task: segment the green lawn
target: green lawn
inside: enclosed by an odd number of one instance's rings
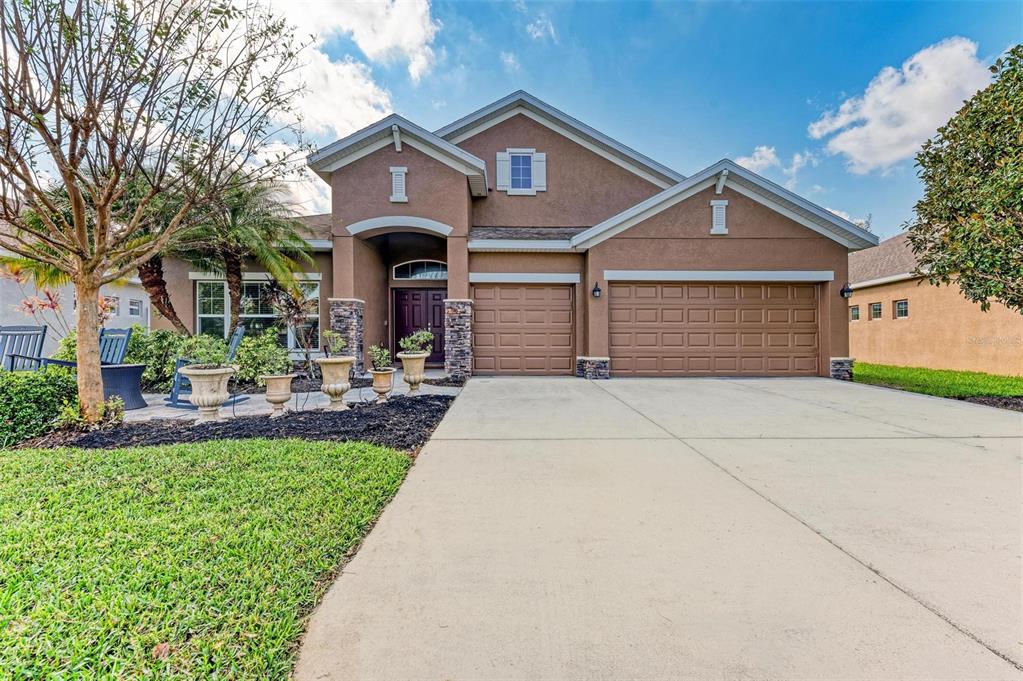
[[[915,392],[944,397],[1013,396],[1023,396],[1023,377],[1003,376],[974,372],[926,369],[862,363],[855,363],[854,382],[889,386]]]
[[[355,547],[405,477],[411,459],[396,451],[368,444],[249,440],[115,450],[28,450],[0,452],[0,667],[7,678],[287,678],[305,619],[347,554]]]

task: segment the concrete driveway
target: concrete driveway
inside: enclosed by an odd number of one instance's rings
[[[303,679],[1016,679],[1023,678],[1023,615],[1021,611],[1021,477],[1023,414],[824,379],[618,379],[608,380],[475,378],[464,389],[382,518],[312,617],[295,675]]]

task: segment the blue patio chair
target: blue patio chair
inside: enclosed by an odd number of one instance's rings
[[[191,385],[187,377],[182,374],[180,370],[184,367],[196,363],[194,359],[178,358],[175,363],[175,369],[171,391],[166,401],[169,406],[177,408],[194,409],[190,401],[181,397],[191,394]],[[244,325],[239,325],[231,335],[225,360],[228,364],[234,360],[245,333]],[[234,395],[225,402],[223,406],[229,406],[247,400],[249,396],[241,395]]]
[[[0,368],[10,371],[21,370],[35,370],[39,367],[47,330],[47,326],[0,326]]]
[[[132,333],[132,328],[105,328],[101,330],[99,343],[100,349],[100,359],[101,365],[119,365],[124,363]],[[74,368],[77,363],[73,361],[59,360],[48,358],[39,358],[40,367],[52,365]]]

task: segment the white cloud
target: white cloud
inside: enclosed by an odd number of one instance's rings
[[[527,24],[526,29],[531,38],[535,40],[541,40],[547,38],[553,41],[557,40],[556,30],[551,20],[544,12],[535,17],[532,21]]]
[[[886,170],[896,163],[914,156],[922,143],[960,107],[962,103],[989,82],[990,74],[986,66],[977,57],[977,44],[963,37],[952,37],[920,50],[897,68],[886,66],[874,77],[861,96],[848,99],[835,111],[829,111],[808,127],[808,133],[814,140],[833,135],[825,145],[828,153],[845,155],[850,170],[859,175],[878,169]]]
[[[751,156],[740,157],[736,159],[736,163],[756,173],[761,173],[769,168],[779,166],[780,162],[776,153],[775,147],[769,147],[765,145],[756,146]]]
[[[852,218],[848,212],[838,209],[827,207],[825,209],[842,218],[851,222]]]
[[[510,74],[517,73],[520,69],[520,64],[516,55],[509,52],[500,52],[500,59],[506,72]]]
[[[827,207],[825,209],[842,218],[862,228],[869,230],[871,229],[871,217],[863,218],[853,218],[848,212],[838,209]]]
[[[442,24],[431,16],[429,0],[383,0],[379,2],[355,2],[336,0],[273,0],[275,5],[298,30],[301,35],[313,35],[319,44],[332,35],[349,35],[370,61],[387,63],[396,60],[407,60],[409,76],[416,83],[429,71],[436,59],[432,43]]]
[[[808,165],[814,167],[818,165],[819,161],[816,155],[808,151],[795,153],[789,166],[781,169],[786,178],[784,185],[788,190],[794,190],[797,184],[797,178],[799,171]]]
[[[305,64],[297,74],[306,87],[297,108],[302,117],[306,132],[317,137],[328,137],[333,139],[347,135],[387,115],[392,110],[390,94],[374,82],[368,66],[349,57],[333,62],[323,51],[310,49],[303,54]]]

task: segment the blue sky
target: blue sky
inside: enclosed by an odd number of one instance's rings
[[[287,3],[289,17],[317,36],[315,57],[321,62],[314,117],[323,119],[324,101],[338,117],[309,126],[312,140],[322,143],[352,131],[392,109],[431,130],[521,88],[686,175],[725,157],[735,159],[822,205],[857,220],[872,215],[872,230],[885,237],[898,232],[921,192],[912,161],[913,152],[973,91],[987,83],[986,66],[1011,45],[1023,41],[1023,3],[869,3],[761,2],[639,3],[426,2],[415,0],[392,3]]]

